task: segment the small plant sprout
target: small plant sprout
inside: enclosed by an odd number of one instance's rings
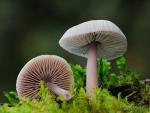
[[[76,55],[86,57],[88,58],[87,63],[87,72],[86,89],[88,94],[92,96],[92,92],[93,88],[99,87],[98,86],[97,65],[97,60],[99,60],[102,58],[110,60],[116,58],[120,56],[126,51],[127,47],[127,41],[125,36],[119,28],[113,23],[109,21],[105,20],[91,20],[93,21],[88,21],[75,26],[67,30],[62,37],[59,42],[60,46],[71,53],[75,54]]]
[[[66,61],[66,60],[58,56],[52,55],[41,55],[30,60],[22,69],[17,77],[16,88],[19,98],[26,97],[31,99],[39,97],[38,96],[38,94],[40,86],[39,86],[41,81],[44,81],[45,85],[50,89],[50,92],[56,96],[63,96],[65,100],[69,100],[72,97],[71,90],[74,80],[73,79],[71,68],[67,62]]]

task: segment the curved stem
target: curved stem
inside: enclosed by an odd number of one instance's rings
[[[57,85],[49,82],[46,83],[47,85],[50,89],[51,90],[56,94],[59,96],[63,96],[66,100],[72,99],[70,98],[72,97],[70,92],[61,88]]]
[[[98,87],[98,83],[97,68],[97,46],[94,42],[89,49],[88,55],[87,68],[87,74],[86,78],[87,76],[86,85],[86,89],[87,93],[91,96],[93,91],[93,87],[94,88]]]

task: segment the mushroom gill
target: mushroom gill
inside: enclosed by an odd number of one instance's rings
[[[67,100],[69,100],[71,97],[71,89],[74,81],[73,80],[72,72],[70,67],[66,60],[58,56],[54,55],[41,55],[30,60],[22,69],[17,77],[16,88],[19,98],[24,97],[31,98],[29,99],[37,98],[38,96],[40,81],[44,81],[47,86],[50,90],[50,93],[54,94],[56,96],[62,96]]]

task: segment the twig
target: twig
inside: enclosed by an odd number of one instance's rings
[[[150,84],[150,79],[145,79],[144,82],[146,84]]]
[[[132,96],[138,92],[136,91],[134,91],[128,95],[127,94],[127,98],[131,97]]]

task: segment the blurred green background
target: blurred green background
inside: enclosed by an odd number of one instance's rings
[[[104,19],[109,20],[113,22],[119,26],[126,36],[128,41],[128,49],[125,55],[130,69],[135,71],[141,73],[143,78],[150,77],[150,0],[71,0],[8,0],[0,0],[0,78],[0,103],[4,101],[3,91],[15,90],[16,79],[19,72],[24,65],[28,61],[32,58],[42,54],[55,54],[65,58],[68,62],[73,63],[77,63],[83,66],[87,65],[86,64],[86,59],[70,54],[64,50],[59,46],[58,42],[61,37],[66,30],[71,27],[82,22],[94,19]]]

